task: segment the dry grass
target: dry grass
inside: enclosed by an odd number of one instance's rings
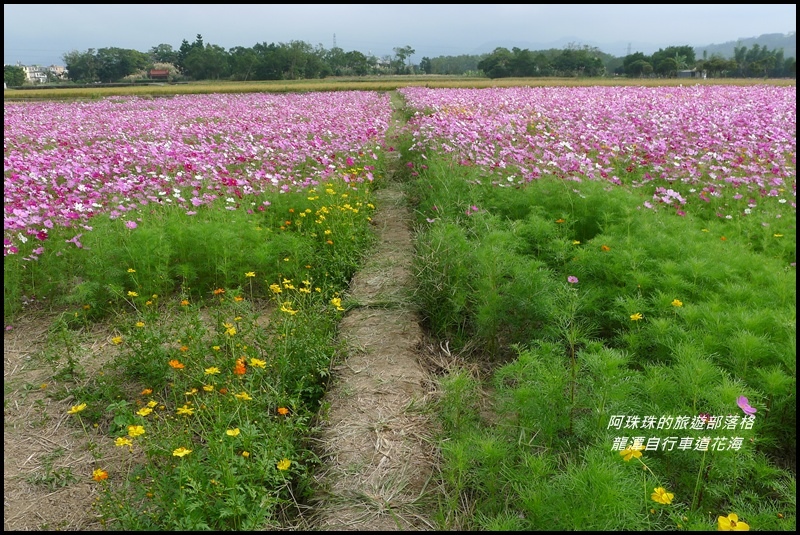
[[[96,99],[111,96],[161,97],[188,94],[271,92],[275,93],[352,90],[391,91],[408,86],[421,86],[433,88],[482,88],[527,86],[534,87],[627,86],[646,86],[651,87],[689,85],[761,85],[796,86],[796,79],[735,79],[727,78],[701,79],[674,78],[670,79],[628,78],[510,78],[496,79],[434,75],[414,76],[391,76],[353,78],[331,78],[316,80],[234,82],[230,81],[209,81],[180,84],[168,84],[110,87],[99,84],[92,87],[71,87],[32,89],[4,89],[4,100]]]

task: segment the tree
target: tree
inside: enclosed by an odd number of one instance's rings
[[[653,69],[652,65],[648,62],[643,60],[636,60],[628,65],[625,69],[625,73],[629,75],[640,76],[646,76],[652,73]]]
[[[284,76],[287,79],[292,80],[305,78],[306,67],[313,50],[310,44],[303,41],[296,41],[292,40],[288,44],[280,43],[285,50],[285,56],[287,60]]]
[[[255,75],[255,69],[258,59],[256,52],[252,48],[238,47],[234,47],[228,51],[228,60],[230,73],[232,79],[246,81]]]
[[[510,75],[516,77],[530,77],[536,75],[536,64],[532,53],[527,49],[520,49],[515,46],[512,50],[513,56],[509,62]]]
[[[4,82],[7,87],[18,87],[24,84],[26,77],[24,69],[18,66],[4,65]]]
[[[186,39],[182,40],[181,45],[177,54],[176,66],[186,75],[185,66],[186,58],[192,50],[204,48],[203,38],[202,38],[201,34],[197,34],[196,37],[195,42],[190,44]]]
[[[393,48],[395,55],[395,59],[391,62],[396,74],[410,74],[411,72],[410,58],[416,51],[408,45],[404,47],[397,47]],[[406,65],[406,63],[407,58],[410,64]]]
[[[714,54],[711,57],[697,64],[698,69],[705,70],[710,77],[728,77],[733,75],[737,69],[737,64],[735,60],[731,59],[726,59],[718,55]]]
[[[253,50],[257,58],[254,75],[254,79],[263,80],[279,80],[283,79],[284,66],[287,62],[285,58],[284,48],[273,43],[268,45],[264,43],[254,45]]]
[[[358,51],[350,51],[345,54],[345,62],[346,68],[356,75],[362,76],[368,74],[371,68],[370,59],[362,53]]]
[[[648,65],[650,72],[652,72],[652,59],[641,52],[637,52],[627,55],[623,60],[623,70],[626,75],[640,76],[643,74],[644,64]]]
[[[351,74],[349,71],[347,54],[341,47],[334,47],[323,53],[323,59],[330,69],[331,73],[335,76],[341,76]]]
[[[101,82],[106,83],[118,81],[127,76],[133,74],[146,68],[150,61],[148,55],[138,51],[130,49],[112,48],[102,48],[97,51],[95,57],[97,68],[97,76]]]
[[[431,74],[458,75],[462,75],[468,72],[474,72],[479,71],[478,64],[489,55],[487,54],[479,55],[442,56],[430,59],[431,69]]]
[[[492,79],[506,77],[510,76],[510,68],[513,58],[512,52],[503,47],[497,47],[491,54],[479,62],[477,66],[479,70],[483,71],[485,75]]]
[[[75,50],[65,53],[62,58],[65,64],[68,79],[74,82],[83,83],[90,83],[99,81],[98,72],[98,63],[95,56],[95,50],[90,48],[84,53]]]
[[[152,47],[148,53],[153,63],[166,63],[177,64],[178,60],[178,52],[173,49],[172,45],[166,44],[159,44],[159,45]]]
[[[192,47],[184,59],[184,73],[188,76],[196,80],[212,79],[216,80],[228,76],[229,70],[229,61],[228,54],[223,48],[218,45],[207,44],[204,48],[196,47]]]

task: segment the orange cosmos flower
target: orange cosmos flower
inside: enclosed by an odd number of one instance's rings
[[[234,368],[233,373],[237,375],[244,375],[246,371],[245,363],[245,359],[243,357],[238,359],[237,358],[236,364]]]
[[[168,364],[173,368],[176,369],[181,369],[185,368],[185,365],[176,359],[171,359]]]

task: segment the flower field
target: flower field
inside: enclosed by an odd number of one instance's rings
[[[90,101],[4,104],[4,317],[7,332],[22,313],[47,306],[60,311],[49,359],[63,376],[56,399],[75,398],[69,416],[93,438],[130,454],[115,473],[98,453],[88,477],[104,490],[99,512],[111,529],[275,529],[304,501],[317,459],[307,443],[336,350],[336,323],[348,309],[347,284],[372,244],[373,190],[385,186],[390,151],[401,155],[394,181],[400,178],[415,215],[415,302],[429,334],[471,365],[444,375],[436,412],[442,426],[440,528],[461,530],[794,529],[796,417],[796,87],[763,86],[400,88],[394,93],[360,91],[186,95],[159,98],[115,97]],[[80,332],[99,322],[110,324],[114,373],[87,379],[73,363]]]

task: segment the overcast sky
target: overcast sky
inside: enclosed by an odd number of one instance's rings
[[[62,64],[66,52],[115,47],[146,52],[160,44],[170,44],[177,50],[184,39],[192,43],[200,33],[205,43],[226,48],[301,41],[330,50],[335,45],[347,52],[355,50],[379,57],[394,55],[395,48],[409,46],[416,52],[410,59],[416,64],[424,57],[492,52],[495,47],[539,49],[562,48],[569,43],[593,46],[616,57],[639,51],[649,55],[661,48],[687,45],[698,47],[773,33],[785,34],[796,30],[796,4],[404,4],[160,4],[4,4],[4,64]]]

